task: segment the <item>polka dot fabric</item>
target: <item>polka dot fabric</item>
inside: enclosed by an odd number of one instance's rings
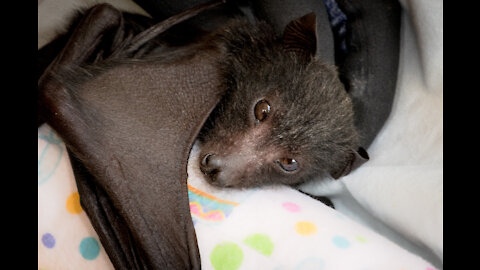
[[[308,269],[327,270],[384,270],[436,270],[433,266],[419,257],[410,253],[368,229],[355,223],[338,212],[299,192],[287,187],[271,187],[258,189],[240,190],[220,189],[210,186],[202,180],[201,173],[192,166],[197,160],[198,149],[194,147],[191,161],[188,168],[188,192],[191,214],[194,224],[201,256],[202,269],[223,270],[269,269],[276,270],[304,270]],[[82,207],[69,161],[64,145],[48,126],[42,126],[38,131],[38,267],[45,270],[60,269],[114,269],[86,215]]]
[[[38,131],[38,261],[38,268],[43,270],[64,269],[114,269],[96,234],[80,204],[80,198],[76,186],[73,174],[64,144],[50,127],[43,125]]]
[[[402,248],[367,228],[354,222],[344,215],[297,191],[283,186],[265,187],[248,191],[214,188],[202,180],[201,171],[190,165],[198,162],[198,148],[194,146],[191,155],[188,173],[189,194],[190,204],[211,211],[222,211],[226,214],[223,219],[213,222],[205,216],[192,211],[201,257],[202,269],[226,270],[261,269],[284,270],[305,270],[309,269],[324,270],[385,270],[431,270],[435,269],[430,263]]]
[[[286,187],[274,187],[260,189],[234,209],[227,218],[220,223],[215,224],[199,219],[195,225],[201,256],[203,269],[227,270],[248,269],[272,269],[276,270],[299,269],[322,269],[326,270],[347,269],[389,269],[430,270],[434,269],[431,264],[417,256],[412,254],[379,235],[341,215],[334,210],[296,191]],[[285,197],[290,200],[285,203]]]

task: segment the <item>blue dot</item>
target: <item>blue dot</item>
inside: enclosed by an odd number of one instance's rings
[[[42,242],[45,247],[49,248],[53,248],[55,245],[55,238],[49,233],[47,233],[42,236]]]
[[[332,240],[332,242],[339,248],[343,248],[341,249],[348,248],[350,246],[350,242],[345,238],[340,236],[335,236]]]
[[[79,248],[79,250],[83,258],[87,260],[93,260],[98,256],[100,251],[100,247],[98,241],[93,237],[85,237],[81,242]]]

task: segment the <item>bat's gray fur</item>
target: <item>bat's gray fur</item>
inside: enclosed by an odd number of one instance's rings
[[[216,34],[226,53],[226,57],[222,62],[223,81],[221,86],[227,89],[225,95],[210,117],[200,135],[202,156],[211,155],[208,165],[199,164],[211,183],[218,186],[237,187],[247,187],[274,183],[295,184],[303,182],[322,173],[334,174],[346,167],[352,156],[352,150],[358,148],[358,136],[354,123],[352,104],[351,100],[338,77],[336,67],[326,64],[319,59],[311,58],[305,60],[304,55],[289,51],[285,47],[281,37],[276,37],[268,24],[260,23],[254,26],[244,21],[236,21]],[[254,105],[261,99],[267,100],[271,106],[271,111],[266,120],[260,122],[255,120]],[[293,172],[285,172],[276,161],[282,158],[294,158],[298,163],[298,169]]]

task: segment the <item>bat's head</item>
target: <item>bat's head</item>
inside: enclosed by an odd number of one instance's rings
[[[201,152],[199,162],[200,169],[211,184],[226,187],[247,187],[277,183],[292,185],[301,183],[316,176],[326,173],[336,178],[349,173],[361,160],[368,159],[366,152],[358,146],[358,136],[354,123],[352,102],[339,78],[335,67],[326,64],[315,58],[317,45],[315,26],[316,16],[312,13],[293,21],[286,26],[282,37],[275,37],[272,29],[266,24],[252,25],[238,22],[228,27],[217,35],[227,56],[220,63],[224,78],[221,87],[227,88],[226,93],[207,121],[199,136]]]

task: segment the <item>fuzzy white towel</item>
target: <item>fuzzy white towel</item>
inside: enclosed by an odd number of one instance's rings
[[[396,93],[391,114],[385,125],[368,150],[371,159],[356,171],[339,181],[314,181],[303,186],[301,190],[318,195],[330,195],[338,210],[383,234],[409,250],[432,260],[436,260],[438,266],[443,260],[443,1],[431,0],[422,1],[406,0],[401,2],[403,9],[401,29],[400,59]]]

